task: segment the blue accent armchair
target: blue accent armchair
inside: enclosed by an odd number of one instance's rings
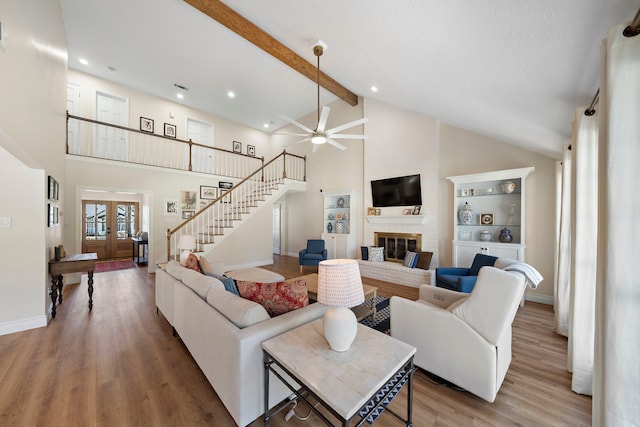
[[[307,247],[299,251],[299,258],[300,270],[302,273],[304,265],[311,266],[318,266],[319,262],[327,259],[327,251],[325,248],[325,244],[324,240],[318,239],[309,239],[307,242]]]
[[[475,255],[471,268],[451,267],[440,267],[436,268],[436,286],[447,289],[460,292],[470,293],[474,288],[480,268],[484,266],[494,266],[497,257],[482,254],[480,253]]]

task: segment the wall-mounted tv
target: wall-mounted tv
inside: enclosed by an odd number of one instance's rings
[[[422,205],[421,194],[421,187],[420,174],[376,180],[371,180],[372,198],[374,207],[407,206],[411,206]]]

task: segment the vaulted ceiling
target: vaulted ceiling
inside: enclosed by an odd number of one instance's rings
[[[569,142],[571,122],[576,108],[590,103],[599,85],[601,43],[610,27],[631,21],[640,6],[640,0],[491,0],[470,1],[404,0],[271,0],[267,1],[223,0],[225,4],[313,65],[317,63],[311,47],[320,39],[329,46],[321,59],[321,70],[357,96],[375,99],[441,119],[442,121],[553,157],[559,157],[562,145]],[[316,83],[182,0],[61,0],[69,51],[69,67],[271,133],[286,123],[278,116],[302,117],[316,110]],[[334,94],[321,90],[322,105],[338,99]],[[178,92],[184,92],[183,100],[175,98]],[[90,64],[79,64],[82,57]],[[175,84],[189,88],[181,91]],[[213,0],[196,0],[205,4]]]

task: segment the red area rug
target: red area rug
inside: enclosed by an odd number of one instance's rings
[[[95,273],[119,270],[134,268],[136,268],[136,264],[131,260],[116,260],[112,261],[96,262]]]

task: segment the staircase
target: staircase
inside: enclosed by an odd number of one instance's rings
[[[196,246],[195,252],[205,255],[227,238],[253,215],[266,206],[270,206],[272,202],[291,189],[306,190],[306,159],[283,151],[282,153],[252,173],[195,214],[192,218],[186,220],[176,228],[167,230],[167,249],[168,259],[179,259],[179,254],[182,248],[177,247],[182,235],[195,236]]]

